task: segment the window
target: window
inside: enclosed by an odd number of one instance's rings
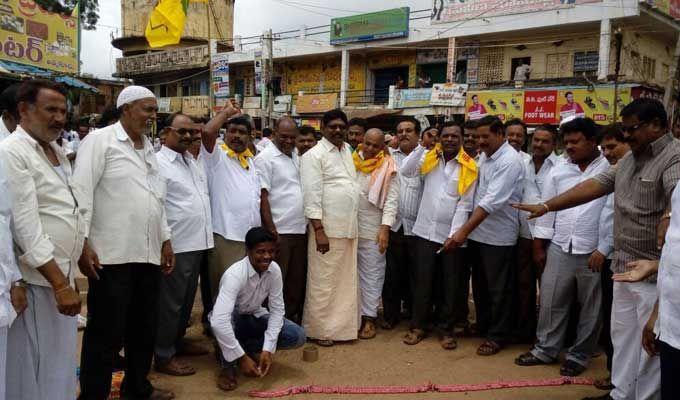
[[[670,66],[667,64],[662,64],[661,80],[664,82],[668,80],[670,77]]]
[[[643,78],[648,79],[656,79],[656,60],[647,56],[643,56],[642,61],[642,68]]]
[[[567,77],[570,75],[569,66],[569,53],[556,53],[554,54],[548,54],[546,58],[546,79],[554,78]]]
[[[594,76],[597,74],[599,61],[599,53],[596,51],[586,51],[582,52],[574,52],[573,68],[574,76],[581,76],[585,74],[587,76]]]
[[[516,80],[524,80],[520,78],[525,76],[528,80],[530,76],[530,72],[523,71],[519,71],[521,74],[517,74],[517,70],[519,67],[524,65],[529,66],[531,65],[531,57],[522,57],[518,58],[512,58],[511,63],[510,78]]]
[[[503,82],[504,58],[504,47],[484,48],[480,53],[480,58],[477,66],[471,65],[473,60],[469,59],[468,62],[468,82],[472,83],[473,79],[471,79],[475,71],[478,75],[478,80],[473,83],[484,83],[499,82]]]

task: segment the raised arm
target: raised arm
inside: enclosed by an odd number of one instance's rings
[[[202,143],[208,153],[212,153],[214,149],[219,133],[219,131],[226,122],[231,118],[237,115],[241,112],[231,101],[228,101],[223,109],[206,124],[203,130],[201,137]]]
[[[420,175],[420,168],[424,160],[424,155],[427,150],[426,148],[419,144],[404,160],[402,165],[400,169],[401,174],[407,177],[416,177]]]

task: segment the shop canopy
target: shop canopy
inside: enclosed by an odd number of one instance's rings
[[[26,75],[48,79],[53,79],[57,82],[59,82],[71,87],[88,90],[97,93],[99,92],[97,88],[71,76],[61,75],[57,75],[50,71],[40,68],[28,65],[16,63],[10,61],[0,60],[0,73],[7,73],[15,75]]]

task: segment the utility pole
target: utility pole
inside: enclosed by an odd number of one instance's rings
[[[208,84],[209,92],[209,106],[208,113],[209,117],[212,117],[213,111],[213,99],[214,95],[213,90],[213,80],[212,51],[212,43],[210,23],[210,12],[211,14],[210,5],[210,1],[205,1],[206,9],[206,15],[208,43],[209,74],[209,80]]]
[[[615,38],[616,59],[615,63],[614,80],[614,100],[613,109],[612,122],[616,122],[618,119],[618,80],[620,73],[621,62],[622,40],[622,32],[620,27],[616,29],[614,36]]]
[[[273,67],[273,45],[272,30],[270,29],[263,33],[263,77],[262,104],[265,109],[266,118],[266,122],[265,126],[273,126],[271,121],[274,101],[273,94],[273,87],[272,85],[274,68]]]
[[[674,121],[673,117],[674,111],[672,107],[673,106],[673,102],[675,87],[675,83],[680,77],[680,34],[676,43],[673,61],[671,64],[670,72],[668,80],[666,84],[664,95],[664,106],[667,112],[671,118],[671,122]]]

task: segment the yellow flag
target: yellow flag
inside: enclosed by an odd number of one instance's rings
[[[159,0],[159,2],[150,15],[148,24],[145,31],[145,35],[150,46],[156,48],[179,43],[183,32],[184,28],[189,0]]]

